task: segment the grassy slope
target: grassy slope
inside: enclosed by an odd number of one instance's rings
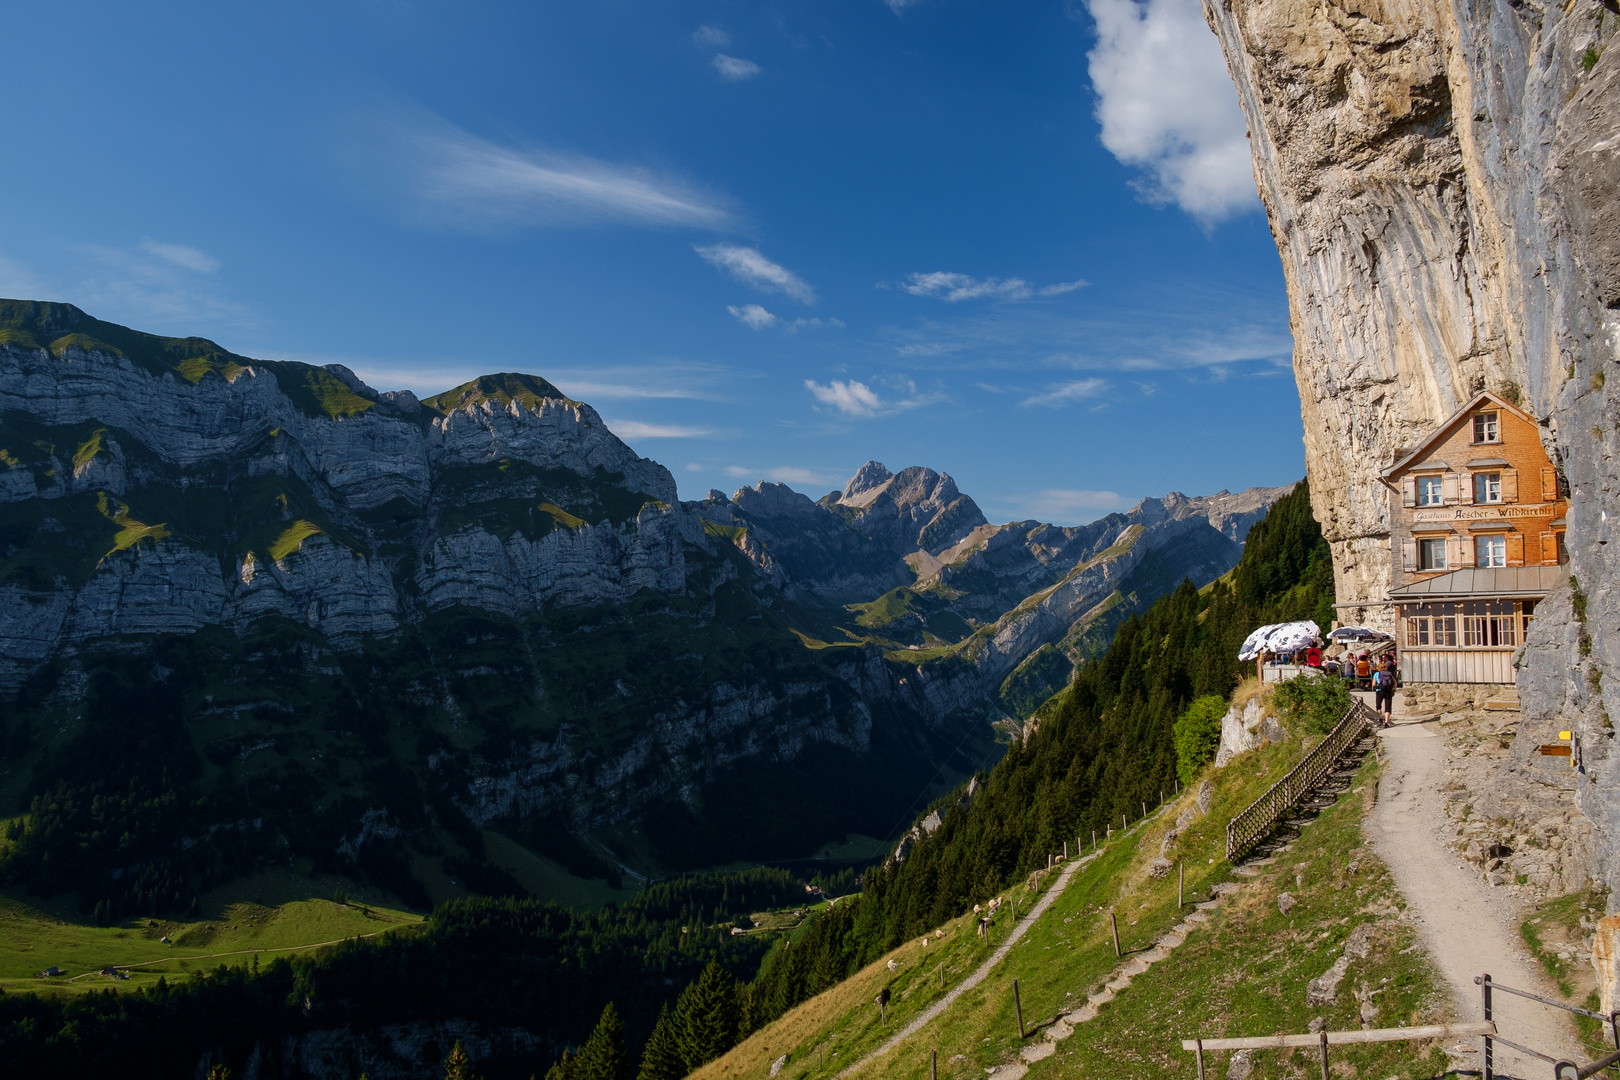
[[[1151,968],[1030,1072],[1034,1076],[1191,1076],[1194,1062],[1180,1048],[1181,1038],[1305,1031],[1312,1016],[1322,1015],[1333,1030],[1358,1027],[1354,988],[1364,982],[1376,992],[1377,1026],[1395,1026],[1435,1015],[1438,982],[1415,945],[1412,927],[1394,917],[1403,904],[1386,872],[1360,840],[1360,821],[1371,800],[1378,765],[1369,757],[1349,794],[1321,816],[1251,887],[1227,901],[1169,959]],[[1100,859],[1084,869],[992,975],[894,1052],[863,1067],[859,1076],[926,1077],[929,1051],[938,1049],[941,1076],[983,1076],[986,1068],[1015,1059],[1019,1048],[1010,984],[1018,978],[1026,1023],[1031,1027],[1080,1006],[1118,966],[1108,934],[1108,912],[1117,912],[1126,950],[1146,949],[1180,919],[1174,875],[1154,882],[1144,873],[1186,797],[1168,811],[1114,839]],[[937,969],[944,962],[948,986],[972,971],[989,952],[965,917],[947,925],[945,939],[924,949],[914,941],[890,954],[899,966],[892,974],[883,960],[779,1019],[697,1075],[705,1080],[760,1075],[785,1051],[791,1062],[781,1075],[793,1079],[830,1077],[873,1048],[941,994]],[[1186,864],[1188,900],[1203,899],[1214,882],[1233,879],[1223,858],[1225,822],[1296,761],[1302,748],[1293,740],[1247,755],[1215,776],[1216,796],[1210,814],[1195,821],[1169,851]],[[1440,1050],[1426,1045],[1389,1044],[1334,1052],[1363,1076],[1434,1076],[1446,1068]],[[1335,1005],[1313,1010],[1305,1006],[1305,983],[1329,969],[1356,923],[1378,919],[1379,929],[1369,958],[1352,963]],[[1261,1054],[1255,1077],[1296,1074],[1312,1065]],[[884,984],[893,994],[887,1025],[880,1027],[873,999]],[[1279,911],[1275,896],[1286,888],[1299,902],[1287,917]],[[1023,909],[1030,899],[1022,886],[1008,893]],[[1216,1055],[1215,1076],[1225,1069],[1224,1055]]]
[[[277,903],[284,896],[310,892],[313,882],[300,882],[272,872],[232,884],[213,898],[211,917],[191,922],[135,918],[107,927],[98,927],[78,916],[13,891],[0,895],[0,989],[9,992],[82,992],[112,987],[127,990],[221,965],[245,965],[347,938],[377,934],[420,923],[420,915],[355,899],[344,905],[309,896]],[[115,980],[98,975],[103,965],[130,967],[129,980]],[[66,970],[67,976],[42,981],[35,973],[52,966]]]

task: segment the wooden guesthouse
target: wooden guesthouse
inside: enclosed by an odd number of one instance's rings
[[[1382,474],[1391,498],[1392,581],[1388,601],[1397,608],[1397,640],[1404,680],[1409,683],[1514,683],[1512,659],[1539,602],[1564,575],[1565,497],[1532,418],[1501,396],[1482,392]]]

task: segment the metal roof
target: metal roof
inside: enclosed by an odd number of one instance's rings
[[[1542,598],[1569,575],[1563,566],[1533,566],[1535,567],[1467,568],[1453,571],[1391,590],[1389,600],[1401,602],[1419,602],[1460,599],[1507,598]]]

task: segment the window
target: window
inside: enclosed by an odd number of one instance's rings
[[[1502,503],[1502,476],[1500,472],[1473,473],[1474,493],[1474,503]]]
[[[1506,537],[1502,535],[1489,535],[1476,537],[1476,566],[1483,568],[1506,566]]]
[[[1430,645],[1430,619],[1425,617],[1408,617],[1406,621],[1407,627],[1407,639],[1406,643],[1408,647],[1421,647]]]
[[[1464,647],[1500,647],[1515,646],[1518,641],[1518,618],[1513,601],[1468,602],[1464,607]]]
[[[1446,542],[1444,538],[1427,538],[1418,540],[1419,566],[1420,570],[1442,570],[1447,568],[1446,551]]]
[[[1410,613],[1405,615],[1406,646],[1410,648],[1427,647],[1438,647],[1455,648],[1457,644],[1457,621],[1454,604],[1438,604],[1408,609]]]
[[[1494,412],[1483,412],[1475,415],[1473,419],[1474,427],[1474,443],[1494,443],[1499,441],[1499,433],[1498,414]]]
[[[1416,485],[1417,505],[1421,507],[1428,506],[1443,506],[1443,492],[1442,477],[1438,475],[1417,477]]]

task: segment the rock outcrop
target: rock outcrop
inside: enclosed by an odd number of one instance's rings
[[[1620,355],[1620,50],[1611,48],[1620,18],[1607,0],[1543,6],[1502,0],[1420,0],[1416,3],[1205,0],[1205,14],[1221,43],[1247,119],[1257,182],[1282,260],[1288,287],[1313,507],[1333,550],[1339,603],[1379,602],[1389,581],[1388,496],[1376,475],[1480,389],[1494,390],[1534,414],[1570,497],[1567,543],[1580,598],[1558,597],[1541,607],[1519,670],[1526,719],[1559,717],[1583,731],[1590,782],[1575,796],[1593,821],[1593,862],[1612,888],[1620,885],[1620,764],[1609,719],[1618,706],[1603,678],[1620,668],[1620,548],[1610,550],[1610,509],[1620,513],[1620,483],[1615,464],[1617,386],[1606,386]],[[1350,608],[1345,621],[1390,621],[1387,610]]]

